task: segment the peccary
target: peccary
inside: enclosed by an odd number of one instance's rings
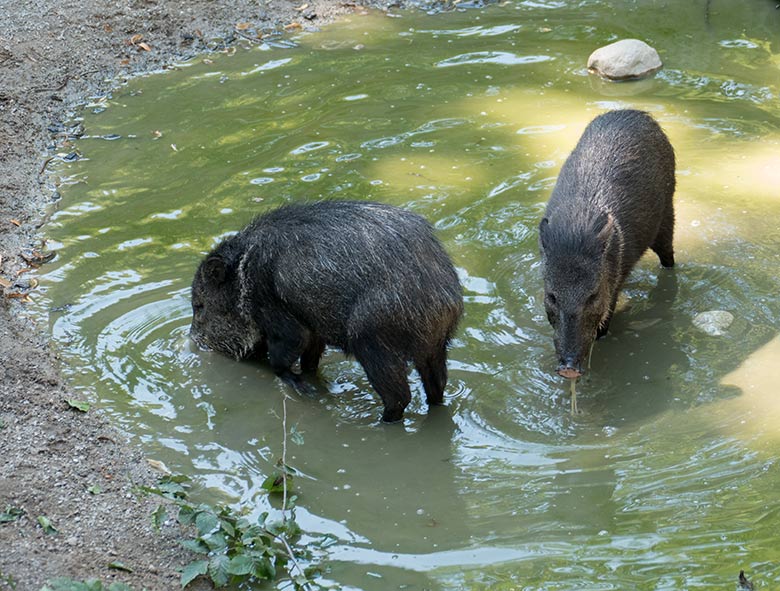
[[[558,374],[568,378],[576,378],[583,374],[582,363],[594,341],[607,333],[622,284],[643,253],[650,247],[659,257],[661,264],[668,268],[674,265],[673,239],[674,219],[675,160],[673,149],[662,129],[648,113],[635,110],[616,110],[597,116],[587,127],[575,148],[563,165],[539,228],[545,291],[544,302],[548,319],[554,330],[554,342],[559,361]]]
[[[384,404],[383,422],[398,422],[411,399],[406,367],[411,360],[420,374],[429,404],[442,404],[447,377],[447,347],[463,311],[462,290],[453,265],[428,222],[417,214],[379,203],[350,201],[326,201],[285,206],[259,216],[243,230],[219,244],[200,264],[192,285],[193,318],[190,332],[194,342],[241,360],[254,355],[267,356],[276,375],[301,389],[307,386],[291,368],[299,359],[302,372],[316,371],[326,344],[357,358]]]

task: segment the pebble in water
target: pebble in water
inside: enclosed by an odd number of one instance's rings
[[[662,67],[662,63],[656,50],[642,41],[635,39],[624,39],[595,50],[588,59],[587,67],[589,71],[609,80],[634,80],[644,78],[653,74]]]
[[[727,330],[734,320],[734,316],[730,312],[719,310],[713,310],[700,313],[695,316],[693,320],[694,326],[711,336],[721,336],[725,334]]]

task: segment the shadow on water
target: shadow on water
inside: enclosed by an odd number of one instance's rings
[[[583,393],[596,392],[587,398],[588,412],[599,416],[606,426],[618,424],[624,427],[631,422],[645,423],[651,416],[669,410],[680,398],[680,392],[676,391],[673,378],[688,371],[690,364],[678,327],[682,320],[674,313],[678,290],[678,273],[683,272],[679,268],[670,270],[658,268],[656,284],[648,291],[631,289],[631,280],[625,290],[634,295],[628,308],[616,313],[608,336],[594,346],[591,371],[581,383]]]
[[[217,466],[233,465],[243,483],[231,488],[245,489],[243,502],[259,511],[279,502],[267,498],[259,486],[270,468],[281,456],[283,401],[286,397],[286,422],[296,438],[288,438],[288,464],[295,468],[294,493],[298,496],[297,520],[306,532],[328,533],[339,541],[328,551],[332,558],[331,573],[342,584],[368,590],[387,588],[387,577],[395,584],[423,585],[434,590],[438,586],[414,564],[428,556],[434,566],[474,534],[467,519],[465,502],[459,490],[459,470],[455,461],[456,426],[450,407],[434,407],[424,415],[414,414],[403,423],[389,425],[379,423],[377,401],[369,389],[360,393],[367,401],[348,400],[354,393],[334,392],[331,385],[320,375],[316,395],[299,395],[279,381],[276,388],[262,392],[251,386],[225,389],[220,397],[212,397],[210,433],[221,449],[240,455],[235,459],[218,461]],[[353,364],[331,359],[349,372],[354,372]],[[343,416],[339,407],[353,408],[352,416]],[[264,364],[257,368],[261,375],[271,373]],[[355,570],[354,564],[367,564],[366,568]],[[366,407],[356,412],[353,407]]]
[[[379,530],[391,548],[403,542],[410,551],[419,552],[438,547],[447,548],[455,528],[462,534],[463,523],[457,518],[463,511],[457,491],[453,463],[456,427],[451,408],[444,406],[426,407],[422,390],[413,373],[414,400],[403,423],[389,424],[380,423],[381,405],[357,363],[333,352],[327,353],[317,376],[307,375],[307,381],[317,389],[315,393],[300,394],[275,377],[267,363],[245,362],[238,373],[233,361],[214,353],[195,352],[200,361],[193,369],[192,383],[208,382],[212,389],[206,401],[209,430],[213,432],[213,440],[226,449],[256,457],[249,462],[259,475],[280,456],[283,437],[282,417],[296,437],[288,437],[289,463],[300,472],[301,489],[298,493],[302,504],[315,506],[335,522],[351,524],[355,539],[372,539]],[[187,392],[175,400],[177,407],[186,403]],[[255,487],[248,494],[261,497],[263,492]]]

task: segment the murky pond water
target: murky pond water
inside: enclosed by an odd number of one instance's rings
[[[148,455],[202,483],[205,497],[265,510],[270,502],[259,486],[282,452],[282,398],[288,394],[288,419],[305,441],[290,448],[290,463],[298,468],[299,520],[305,530],[335,534],[329,579],[353,589],[708,589],[733,587],[741,567],[769,586],[780,583],[780,465],[780,399],[774,374],[780,361],[780,43],[780,15],[771,2],[700,1],[691,3],[523,2],[447,14],[356,15],[318,33],[298,36],[295,48],[265,47],[183,63],[178,71],[136,80],[85,114],[86,137],[76,143],[85,158],[60,167],[63,198],[45,231],[60,254],[41,280],[53,334],[72,382],[142,443]],[[378,425],[381,406],[358,364],[331,350],[323,361],[317,395],[307,399],[288,390],[266,367],[197,351],[188,340],[190,279],[204,251],[266,209],[286,202],[322,198],[374,199],[413,209],[433,221],[459,270],[465,290],[466,314],[451,353],[447,407],[427,412],[416,376],[412,375],[415,397],[403,425]],[[536,227],[560,166],[590,118],[621,105],[651,110],[669,133],[678,155],[677,269],[667,273],[648,254],[631,276],[610,335],[594,349],[592,371],[578,389],[580,416],[569,413],[568,384],[551,373],[555,363],[551,332],[543,313]],[[623,36],[640,36],[659,49],[666,68],[652,81],[608,85],[588,77],[583,64],[592,49]],[[722,336],[709,336],[693,324],[697,313],[725,309],[736,318]]]

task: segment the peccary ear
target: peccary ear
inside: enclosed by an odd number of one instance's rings
[[[547,232],[549,225],[549,219],[545,217],[541,221],[539,225],[539,229],[540,243],[542,249],[545,249],[545,236]]]
[[[222,257],[216,255],[208,257],[204,263],[202,272],[205,279],[216,284],[220,284],[224,281],[227,274],[227,271],[225,263]]]
[[[607,213],[603,216],[603,223],[598,231],[597,238],[603,249],[607,247],[615,230],[615,221],[614,217],[611,213]]]

